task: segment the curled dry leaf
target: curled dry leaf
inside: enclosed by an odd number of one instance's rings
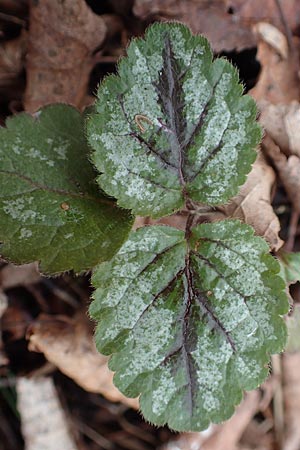
[[[269,135],[286,155],[290,155],[293,154],[300,157],[300,105],[298,101],[293,101],[288,104],[277,104],[275,105],[266,101],[259,102],[260,116],[260,121]]]
[[[259,33],[259,37],[257,57],[262,67],[259,78],[257,83],[250,93],[258,102],[265,100],[275,104],[280,103],[286,103],[299,98],[300,90],[300,86],[298,73],[299,61],[299,41],[295,42],[294,49],[285,57],[282,56],[288,46],[284,35],[279,30],[275,31],[273,29],[272,33],[277,35],[277,42],[280,35],[280,51],[278,48],[278,41],[275,47],[271,42],[270,34],[263,33]],[[257,29],[260,30],[261,25],[257,25]]]
[[[276,52],[284,59],[288,58],[289,49],[288,48],[288,44],[287,40],[285,36],[279,29],[272,25],[266,22],[259,22],[254,28],[259,37],[272,47],[273,47]]]
[[[294,155],[287,157],[280,151],[280,149],[269,136],[265,136],[262,146],[265,152],[271,159],[278,172],[286,192],[293,206],[294,210],[300,211],[300,158]]]
[[[243,185],[238,195],[231,200],[229,204],[218,208],[226,217],[238,218],[253,226],[257,234],[264,237],[270,245],[271,249],[277,251],[283,245],[283,241],[279,238],[280,224],[278,218],[274,212],[271,203],[272,190],[275,180],[275,174],[272,168],[266,162],[264,158],[260,155],[254,164],[252,170],[248,176],[246,183]]]
[[[28,330],[29,350],[43,353],[49,362],[53,363],[59,370],[71,378],[79,385],[89,392],[100,393],[110,400],[116,402],[122,402],[131,407],[138,408],[138,403],[137,399],[129,399],[122,395],[114,386],[112,380],[113,374],[108,368],[107,364],[108,358],[99,354],[96,350],[88,320],[84,313],[80,313],[72,319],[62,316],[53,316],[41,314]]]

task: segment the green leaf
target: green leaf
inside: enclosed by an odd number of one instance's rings
[[[23,113],[7,120],[7,128],[0,129],[0,183],[1,187],[0,200],[0,227],[1,255],[17,263],[24,263],[36,260],[41,261],[41,269],[47,273],[55,273],[72,269],[79,271],[89,269],[104,260],[111,258],[126,238],[131,225],[131,219],[128,213],[119,209],[113,201],[100,193],[94,180],[95,176],[93,169],[87,158],[89,150],[84,135],[83,119],[78,111],[67,105],[53,105],[45,108],[34,117]]]
[[[169,214],[183,206],[185,198],[212,205],[224,203],[238,192],[238,187],[243,184],[256,156],[254,149],[261,139],[261,127],[255,122],[256,108],[254,101],[248,96],[242,96],[243,87],[239,84],[237,70],[223,58],[212,61],[212,52],[206,39],[201,36],[193,36],[188,28],[181,24],[164,24],[158,23],[149,28],[144,39],[134,39],[127,50],[128,56],[120,61],[117,75],[109,76],[100,86],[96,105],[97,113],[88,118],[88,135],[90,144],[95,150],[92,157],[94,164],[101,173],[98,179],[100,185],[108,194],[117,198],[120,205],[131,209],[138,215],[157,217]]]
[[[96,342],[100,352],[113,355],[110,361],[110,368],[115,372],[114,383],[125,395],[134,397],[141,393],[140,404],[142,412],[147,420],[158,425],[168,424],[170,428],[180,431],[205,429],[210,422],[220,422],[230,417],[242,397],[242,392],[256,387],[267,377],[269,354],[282,351],[286,338],[286,328],[281,316],[288,311],[288,303],[283,280],[278,276],[279,264],[268,252],[268,246],[263,239],[253,236],[253,229],[236,221],[225,221],[212,224],[202,224],[193,229],[191,237],[187,243],[184,233],[176,229],[163,226],[146,227],[130,234],[129,238],[114,257],[96,268],[92,281],[96,289],[90,309],[91,316],[97,320]]]
[[[281,274],[283,278],[287,284],[293,284],[300,280],[300,252],[296,252],[292,253],[281,250],[278,254],[279,261],[281,268]]]

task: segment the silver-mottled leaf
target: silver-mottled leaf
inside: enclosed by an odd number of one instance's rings
[[[88,121],[88,135],[90,144],[95,150],[92,157],[94,164],[101,173],[98,179],[100,186],[109,194],[117,198],[120,206],[129,207],[138,215],[162,216],[180,208],[186,198],[209,204],[222,204],[237,193],[239,186],[243,184],[256,156],[254,149],[261,137],[260,126],[255,122],[256,110],[254,101],[248,96],[242,96],[242,87],[239,83],[236,69],[223,58],[214,60],[207,40],[201,36],[193,36],[188,28],[181,24],[155,24],[149,28],[144,39],[133,40],[127,51],[128,56],[120,61],[117,75],[109,76],[100,87],[96,104],[97,114],[91,115]]]
[[[268,254],[268,247],[263,239],[253,236],[252,228],[237,221],[226,221],[217,223],[200,225],[193,229],[191,238],[188,243],[182,231],[163,226],[144,227],[133,233],[112,260],[99,266],[94,273],[93,282],[96,289],[90,310],[92,317],[97,320],[96,342],[100,351],[109,354],[113,353],[109,367],[116,372],[114,379],[116,385],[125,395],[134,397],[141,393],[140,406],[146,419],[158,425],[167,424],[175,430],[201,430],[207,427],[210,421],[219,422],[229,418],[242,397],[242,392],[257,387],[267,375],[269,355],[282,350],[286,337],[286,329],[281,315],[287,312],[288,304],[283,280],[278,276],[279,268],[278,262]]]

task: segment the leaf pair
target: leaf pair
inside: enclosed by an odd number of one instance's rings
[[[281,317],[288,309],[284,281],[277,275],[280,266],[268,253],[268,246],[262,239],[254,236],[251,228],[235,220],[211,224],[203,224],[191,229],[188,224],[185,233],[176,229],[159,226],[143,228],[132,234],[112,260],[101,265],[94,272],[93,283],[96,289],[90,310],[92,317],[98,321],[96,343],[101,352],[112,355],[109,366],[115,372],[114,383],[127,396],[140,396],[141,409],[146,419],[158,425],[167,424],[175,430],[203,430],[211,421],[218,422],[230,417],[244,390],[256,388],[268,374],[267,365],[270,353],[282,351],[286,337],[286,329]],[[92,159],[99,172],[98,183],[109,194],[116,197],[120,206],[131,208],[135,214],[160,217],[186,206],[191,209],[197,202],[213,205],[224,203],[238,191],[255,159],[254,149],[261,137],[260,127],[255,123],[256,109],[253,100],[242,94],[235,69],[224,59],[213,60],[207,41],[201,37],[192,35],[187,28],[179,24],[156,24],[149,29],[144,40],[133,40],[128,49],[128,57],[119,62],[119,75],[108,77],[100,87],[96,106],[97,112],[88,119],[89,142],[94,149]]]

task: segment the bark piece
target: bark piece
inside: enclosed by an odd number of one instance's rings
[[[120,401],[131,407],[138,408],[138,403],[136,399],[129,399],[122,395],[114,386],[112,381],[113,377],[113,373],[109,370],[107,364],[109,358],[99,354],[95,347],[91,328],[87,318],[82,312],[72,319],[62,316],[53,316],[41,314],[28,330],[29,350],[33,351],[42,352],[49,362],[53,363],[59,370],[74,380],[76,383],[89,392],[100,393],[110,400],[116,402]]]

